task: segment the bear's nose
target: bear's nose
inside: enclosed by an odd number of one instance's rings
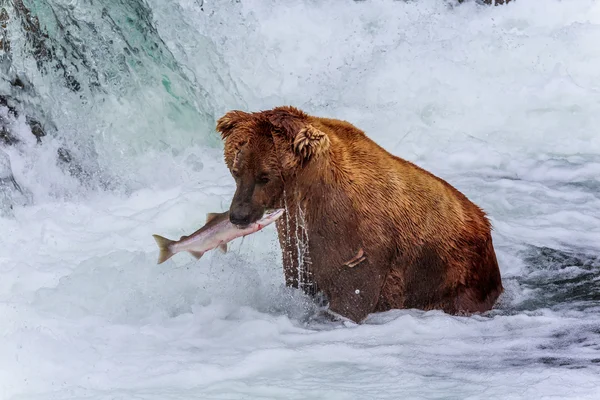
[[[246,212],[245,210],[236,209],[230,211],[229,219],[232,224],[240,226],[246,226],[250,224],[250,212]]]

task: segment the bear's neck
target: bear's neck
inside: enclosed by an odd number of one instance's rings
[[[281,206],[286,208],[290,218],[303,218],[302,223],[311,226],[316,222],[320,224],[335,220],[342,213],[353,215],[352,200],[356,187],[353,182],[355,178],[350,174],[338,163],[333,162],[334,157],[328,154],[301,168],[297,175],[287,178],[284,187],[284,196]]]

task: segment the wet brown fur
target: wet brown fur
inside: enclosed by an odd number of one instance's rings
[[[237,189],[229,212],[242,210],[258,220],[265,207],[287,207],[287,212],[277,223],[287,285],[304,289],[308,293],[324,292],[329,299],[331,311],[358,322],[371,313],[395,308],[440,309],[452,314],[468,314],[490,310],[503,290],[492,241],[490,224],[483,211],[448,183],[415,165],[391,154],[371,140],[360,130],[348,122],[309,115],[293,107],[280,107],[256,113],[231,111],[218,120],[217,127],[225,142],[225,161],[235,178]],[[359,264],[348,267],[348,260],[353,260],[362,250],[364,254]],[[304,244],[307,251],[299,250]]]

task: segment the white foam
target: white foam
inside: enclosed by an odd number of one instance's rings
[[[600,389],[597,352],[600,348],[598,305],[580,307],[575,298],[598,288],[593,258],[600,249],[599,142],[600,94],[596,76],[599,69],[600,5],[590,0],[536,2],[519,0],[505,7],[479,7],[471,2],[452,9],[441,1],[281,2],[258,0],[205,2],[201,12],[198,1],[150,2],[160,35],[189,76],[195,76],[209,92],[208,102],[218,114],[235,107],[253,110],[290,103],[317,114],[349,119],[393,153],[411,160],[450,181],[489,213],[506,290],[496,311],[485,316],[453,317],[439,312],[395,311],[371,316],[364,325],[310,321],[316,307],[304,296],[284,286],[275,227],[233,242],[229,253],[209,252],[199,262],[183,253],[158,266],[153,232],[175,238],[193,231],[204,223],[206,213],[227,210],[235,186],[217,150],[190,139],[190,130],[164,122],[157,88],[124,96],[119,102],[109,96],[98,110],[100,131],[96,137],[101,166],[127,175],[130,192],[87,192],[81,196],[50,195],[79,188],[50,161],[58,144],[26,150],[35,157],[9,153],[15,175],[35,191],[36,205],[14,208],[14,218],[0,218],[0,399],[35,399],[328,398],[410,398],[595,399]],[[562,253],[529,260],[539,246],[573,253],[573,261],[557,262]],[[584,275],[592,271],[581,292],[568,292],[570,280]],[[72,130],[92,124],[64,115]],[[113,131],[106,126],[112,108],[119,114]],[[148,94],[147,120],[137,98]],[[544,301],[548,292],[562,294],[562,300]],[[527,283],[541,279],[557,279],[545,285]],[[157,145],[162,134],[169,136],[164,147]],[[216,135],[200,130],[198,136]]]

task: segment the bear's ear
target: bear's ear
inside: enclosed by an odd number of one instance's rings
[[[324,153],[330,148],[330,141],[327,134],[315,128],[311,125],[306,125],[298,131],[294,138],[292,147],[294,152],[299,155],[302,159],[307,161],[311,159],[315,158]]]
[[[304,161],[316,158],[327,151],[330,146],[330,140],[327,134],[311,125],[307,120],[307,115],[300,110],[290,107],[281,107],[274,110],[268,114],[269,121],[275,129],[275,133],[285,138],[291,145],[293,152]]]
[[[217,121],[216,130],[221,133],[222,139],[226,139],[231,133],[237,124],[249,118],[251,114],[238,110],[234,110],[227,113],[223,116]]]

